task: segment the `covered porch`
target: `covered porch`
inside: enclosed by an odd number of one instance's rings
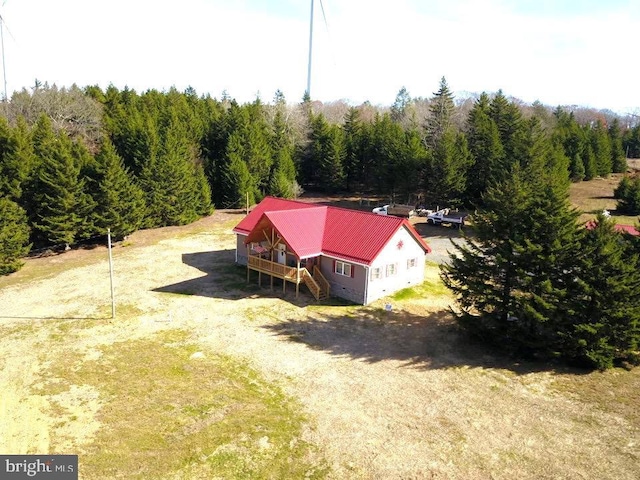
[[[292,267],[260,257],[259,255],[249,253],[247,265],[247,282],[250,282],[250,275],[252,270],[258,272],[258,284],[262,285],[262,273],[268,275],[270,279],[270,288],[273,289],[274,285],[273,279],[278,278],[283,280],[282,285],[282,290],[285,294],[287,282],[294,284],[296,289],[296,299],[299,294],[300,283],[304,283],[316,300],[321,300],[329,297],[330,287],[328,282],[322,274],[317,266],[313,267],[311,272],[305,267],[301,267],[299,259],[296,266]]]
[[[300,284],[304,283],[316,300],[327,298],[330,292],[329,283],[318,268],[322,258],[322,229],[327,209],[317,208],[310,208],[303,211],[304,215],[297,211],[283,211],[265,212],[244,241],[247,249],[247,281],[250,281],[251,271],[258,271],[258,283],[262,283],[262,273],[270,276],[270,285],[273,290],[274,278],[282,279],[283,292],[286,292],[287,282],[295,285],[297,298],[299,294]]]

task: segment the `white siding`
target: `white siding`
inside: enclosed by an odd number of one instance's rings
[[[401,227],[390,240],[372,263],[368,271],[368,286],[365,304],[369,303],[407,287],[421,284],[424,280],[425,252],[405,227]],[[381,278],[372,278],[375,268],[380,268]],[[390,265],[395,265],[395,274],[388,277],[387,272],[391,273]],[[415,258],[415,266],[409,268],[408,261]],[[399,248],[400,241],[402,246]]]

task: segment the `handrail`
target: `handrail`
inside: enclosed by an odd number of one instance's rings
[[[327,297],[329,294],[330,288],[330,284],[321,272],[320,268],[317,267],[319,266],[314,266],[313,273],[313,277],[316,282],[321,283],[323,284],[321,286],[322,290],[326,291]]]
[[[291,280],[297,280],[297,267],[291,267],[275,262],[270,261],[256,256],[248,256],[248,265],[261,271],[275,275],[281,278],[285,278]],[[303,269],[300,269],[301,274]]]
[[[303,271],[303,279],[305,283],[317,301],[320,296],[321,291],[320,287],[312,276],[306,268]]]
[[[279,263],[268,260],[258,256],[250,255],[248,258],[248,267],[253,269],[285,279],[294,283],[304,282],[307,286],[315,298],[319,300],[322,294],[329,296],[330,285],[317,266],[314,266],[313,275],[305,268],[290,267]]]

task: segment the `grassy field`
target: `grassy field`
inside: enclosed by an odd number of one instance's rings
[[[189,226],[138,232],[114,250],[118,318],[110,319],[108,271],[104,247],[29,260],[22,272],[0,279],[0,452],[79,454],[80,478],[238,479],[321,478],[389,479],[404,478],[473,479],[640,479],[640,369],[584,372],[552,364],[525,363],[498,356],[461,336],[448,311],[453,300],[438,278],[438,265],[427,264],[425,283],[364,307],[336,301],[317,303],[311,297],[245,283],[245,270],[233,266],[233,227],[243,216],[233,212],[220,212]],[[597,211],[617,182],[594,179],[591,189],[573,190],[574,204]]]
[[[634,225],[638,224],[638,216],[633,216],[619,215],[616,211],[617,200],[613,197],[613,192],[619,183],[622,176],[621,174],[613,174],[606,178],[598,178],[588,182],[580,182],[571,184],[570,191],[570,197],[572,204],[582,212],[581,221],[587,221],[594,218],[596,214],[606,209],[611,213],[611,217],[619,224]]]

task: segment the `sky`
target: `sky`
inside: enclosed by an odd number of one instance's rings
[[[529,103],[537,101],[549,106],[572,105],[640,114],[640,100],[638,50],[640,26],[640,0],[315,0],[311,90],[311,99],[325,102],[344,100],[354,105],[367,101],[375,105],[391,105],[402,86],[414,97],[432,97],[443,75],[455,96],[499,91]],[[242,103],[260,98],[269,103],[279,89],[290,103],[300,102],[307,86],[311,0],[1,0],[0,14],[5,22],[3,32],[7,93],[34,86],[36,80],[59,86],[129,87],[138,91],[194,88],[198,93],[220,98],[224,92]]]

